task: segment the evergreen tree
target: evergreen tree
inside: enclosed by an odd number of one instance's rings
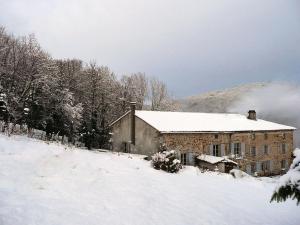
[[[291,166],[288,172],[280,178],[280,185],[278,186],[271,199],[271,202],[274,201],[280,202],[285,201],[289,198],[290,198],[297,201],[297,205],[298,204],[300,203],[300,149],[296,149],[294,152],[295,157]]]

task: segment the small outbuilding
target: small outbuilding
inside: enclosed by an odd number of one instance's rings
[[[225,173],[229,173],[229,171],[237,167],[238,165],[237,163],[225,157],[221,157],[203,154],[202,154],[196,157],[196,165],[200,167],[202,169],[206,169],[214,171],[218,170],[217,171]]]

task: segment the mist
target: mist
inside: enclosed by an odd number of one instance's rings
[[[244,114],[250,109],[256,110],[258,118],[280,123],[298,128],[300,128],[300,86],[289,83],[283,83],[276,82],[268,84],[264,87],[250,91],[244,95],[232,104],[229,108],[229,112],[232,112]],[[295,133],[295,146],[300,148],[300,132],[298,129]]]

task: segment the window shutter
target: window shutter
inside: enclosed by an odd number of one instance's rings
[[[268,161],[270,162],[269,166],[270,165],[269,171],[270,170],[271,173],[273,170],[273,161],[272,160]]]
[[[213,155],[213,145],[211,143],[210,148],[210,155]]]
[[[223,144],[221,144],[221,156],[225,156],[226,155],[225,152],[225,145]]]
[[[245,156],[245,143],[241,143],[241,155],[244,156]]]
[[[261,162],[257,162],[256,165],[256,170],[257,172],[261,172]]]
[[[231,143],[231,154],[234,155],[234,143]]]
[[[249,164],[247,165],[246,166],[246,172],[249,174],[251,174],[251,165]]]
[[[191,152],[187,154],[188,156],[187,155],[188,159],[188,164],[190,165],[194,165],[194,162],[193,153],[192,154]]]

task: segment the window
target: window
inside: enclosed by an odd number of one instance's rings
[[[282,154],[285,154],[286,152],[286,144],[284,143],[283,142],[281,146]]]
[[[255,163],[251,163],[251,172],[252,174],[256,172],[256,164]]]
[[[264,154],[266,155],[270,154],[269,153],[268,145],[264,145]]]
[[[261,170],[264,171],[269,171],[270,169],[270,161],[269,160],[267,161],[262,162],[261,166]]]
[[[128,153],[130,153],[130,143],[126,142],[123,142],[123,152]]]
[[[268,138],[268,134],[266,132],[264,135],[264,139],[267,140]]]
[[[283,139],[286,139],[286,135],[287,134],[283,133]]]
[[[286,160],[281,160],[281,169],[286,169]]]
[[[220,156],[220,145],[213,145],[213,156]]]
[[[181,154],[181,163],[184,165],[186,165],[187,161],[186,153],[182,153],[184,154]]]
[[[251,135],[251,139],[254,140],[255,138],[255,133],[252,133]]]
[[[251,148],[251,156],[256,156],[256,148],[257,147],[253,146]]]
[[[216,139],[218,139],[218,134],[215,134],[214,137]]]
[[[240,155],[241,153],[241,143],[234,143],[234,155]]]

